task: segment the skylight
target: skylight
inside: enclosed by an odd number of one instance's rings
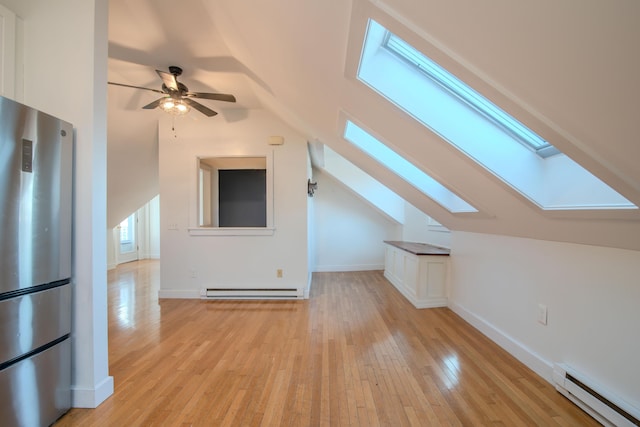
[[[369,21],[357,73],[358,79],[428,129],[424,136],[450,144],[465,154],[542,210],[575,210],[638,209],[636,206],[530,129],[443,68],[374,20]]]
[[[431,177],[360,127],[347,119],[344,132],[344,138],[397,175],[442,206],[453,213],[470,212],[477,212],[477,210]]]
[[[488,118],[512,134],[520,141],[543,157],[547,157],[554,154],[559,154],[558,150],[538,135],[474,90],[466,84],[395,35],[387,31],[382,45],[404,60],[416,67],[428,77]]]

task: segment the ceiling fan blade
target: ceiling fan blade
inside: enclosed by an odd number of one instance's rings
[[[204,99],[223,101],[230,102],[236,102],[236,97],[230,94],[213,93],[189,92],[184,95],[187,97],[199,98]]]
[[[108,84],[125,87],[131,88],[140,89],[151,91],[158,93],[165,93],[159,90],[137,86],[119,83],[113,82],[108,82]]]
[[[195,109],[208,117],[212,117],[218,114],[218,113],[193,100],[188,98],[182,98],[183,102],[187,104],[191,107]]]
[[[173,91],[178,91],[179,89],[178,83],[176,78],[173,74],[163,71],[159,70],[155,70],[160,77],[167,88]]]
[[[164,98],[160,98],[142,107],[144,109],[152,109],[157,108],[160,104],[160,103],[166,99],[166,97],[162,97]]]

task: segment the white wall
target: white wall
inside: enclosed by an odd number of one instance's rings
[[[384,268],[384,246],[381,242],[385,240],[400,240],[425,243],[450,248],[451,236],[449,230],[433,222],[430,217],[407,202],[400,199],[403,224],[399,224],[383,213],[340,180],[333,176],[333,171],[329,172],[314,168],[314,177],[318,182],[319,188],[314,199],[313,219],[314,251],[313,271],[358,271]],[[346,179],[349,173],[341,175]]]
[[[640,252],[636,251],[481,234],[453,232],[452,247],[452,275],[450,305],[454,310],[515,355],[546,379],[551,379],[551,364],[557,362],[567,363],[639,409],[640,407],[640,371],[637,367],[640,350],[639,328],[640,324]],[[548,306],[548,323],[545,327],[537,322],[538,303]]]
[[[384,269],[384,240],[399,240],[401,236],[401,226],[389,219],[328,174],[314,168],[314,177],[319,185],[314,197],[315,271],[343,271],[380,270]]]
[[[138,248],[138,259],[158,259],[160,256],[160,249],[159,244],[160,240],[159,207],[159,196],[156,195],[136,211],[137,221],[136,235]]]
[[[157,123],[153,120],[149,120],[149,116],[159,112],[152,112],[138,108],[117,108],[122,105],[124,96],[130,93],[110,85],[108,89],[109,104],[108,119],[108,145],[107,149],[108,203],[107,219],[109,227],[114,228],[132,212],[158,194],[158,148]],[[133,131],[136,137],[130,136]]]
[[[54,2],[38,0],[2,0],[4,4],[20,16],[24,23],[24,75],[15,77],[24,84],[24,103],[72,123],[75,129],[74,272],[74,295],[72,340],[73,354],[72,405],[78,407],[95,407],[113,392],[113,380],[108,373],[106,275],[106,106],[107,44],[107,0],[61,0]]]
[[[307,255],[308,269],[308,277],[307,288],[305,296],[308,298],[311,286],[313,272],[316,271],[316,247],[315,224],[315,195],[312,197],[308,197],[307,206],[307,240],[308,251]],[[317,183],[315,176],[309,151],[307,149],[307,156],[306,163],[308,180]]]
[[[160,201],[159,196],[156,196],[146,204],[144,208],[145,216],[145,227],[146,233],[144,258],[156,259],[160,259]]]
[[[402,240],[412,242],[426,243],[443,247],[450,248],[451,240],[451,234],[448,229],[440,225],[423,212],[419,210],[406,201],[404,206],[405,216],[405,221],[402,232]]]
[[[161,297],[198,297],[201,288],[216,287],[251,288],[296,288],[302,294],[308,283],[307,237],[307,147],[305,138],[265,110],[250,110],[235,114],[233,120],[222,114],[213,118],[197,117],[196,112],[175,122],[175,133],[172,129],[172,118],[168,116],[160,124],[160,154],[161,272]],[[273,152],[274,221],[275,230],[272,236],[191,236],[187,228],[197,226],[197,157],[234,156],[262,156]],[[284,135],[284,146],[269,146],[267,142],[270,135]],[[283,269],[283,278],[276,278],[276,269]],[[171,224],[175,224],[177,229],[169,229]]]
[[[107,269],[109,270],[114,269],[117,265],[117,244],[119,240],[118,235],[118,228],[113,228],[111,229],[107,229]]]
[[[14,100],[21,101],[21,97],[16,97],[16,72],[19,66],[18,62],[23,59],[15,53],[22,48],[21,43],[22,43],[23,27],[20,17],[16,15],[14,11],[5,7],[0,4],[0,95]]]

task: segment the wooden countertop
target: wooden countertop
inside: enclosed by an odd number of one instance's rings
[[[398,241],[384,241],[384,243],[388,244],[413,254],[416,255],[427,255],[446,256],[450,256],[450,249],[423,243],[412,242]]]

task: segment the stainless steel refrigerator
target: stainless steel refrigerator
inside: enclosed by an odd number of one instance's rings
[[[73,129],[70,124],[0,96],[0,426],[48,426],[68,410],[71,403],[71,342],[72,200]]]

